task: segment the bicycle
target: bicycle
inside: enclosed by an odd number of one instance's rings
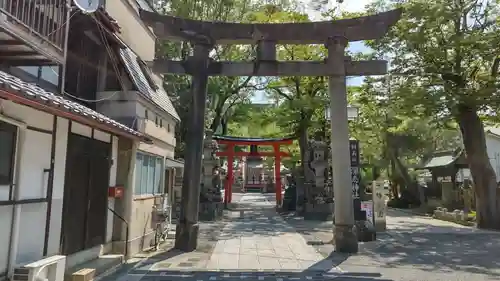
[[[170,231],[171,221],[171,213],[172,209],[171,206],[165,205],[167,206],[163,206],[160,210],[156,209],[156,216],[158,216],[157,221],[161,221],[156,223],[155,234],[155,243],[154,247],[156,251],[159,250],[159,247],[161,243],[167,240],[169,231]]]

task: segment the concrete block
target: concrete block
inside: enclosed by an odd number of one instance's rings
[[[95,273],[95,269],[89,268],[84,268],[72,274],[72,281],[91,281],[94,279]]]

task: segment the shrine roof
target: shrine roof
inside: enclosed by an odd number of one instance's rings
[[[247,137],[222,136],[218,135],[214,135],[213,138],[214,140],[221,141],[228,143],[242,144],[254,144],[259,145],[257,144],[276,143],[285,143],[289,144],[296,138],[294,137],[272,138]]]
[[[153,28],[154,32],[159,38],[176,41],[212,41],[219,44],[253,44],[263,39],[282,44],[320,44],[325,43],[332,37],[339,36],[344,37],[349,41],[356,41],[378,39],[384,36],[388,31],[400,18],[402,10],[398,9],[367,16],[331,21],[327,21],[292,23],[243,23],[202,21],[164,15],[141,9],[140,14],[142,20],[148,25]]]
[[[449,167],[453,165],[459,167],[466,167],[467,165],[465,161],[465,157],[463,149],[455,149],[457,150],[441,151],[435,152],[423,160],[421,166],[416,169],[425,169],[432,170],[438,168],[444,168]]]

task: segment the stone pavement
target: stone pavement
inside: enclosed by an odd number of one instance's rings
[[[223,230],[207,266],[208,270],[274,270],[301,271],[310,268],[324,258],[311,247],[307,245],[303,237],[299,234],[277,214],[274,207],[275,203],[267,200],[265,195],[252,193],[245,195],[240,202],[240,206],[250,203],[251,208],[240,211],[240,217],[226,225]]]
[[[274,195],[249,193],[243,195],[239,201],[237,210],[230,211],[224,226],[218,234],[218,238],[210,252],[202,251],[197,251],[190,253],[181,253],[174,250],[168,251],[149,258],[127,272],[111,276],[105,280],[132,281],[174,281],[178,280],[193,281],[222,281],[245,280],[274,281],[303,280],[329,280],[343,274],[342,270],[334,266],[311,246],[307,244],[304,238],[275,211]],[[202,230],[200,235],[208,235]],[[358,280],[373,280],[371,279],[354,279]]]
[[[500,258],[497,253],[500,253],[500,233],[481,230],[431,218],[412,214],[389,208],[387,220],[388,231],[377,235],[377,241],[360,244],[360,254],[351,256],[332,254],[333,245],[324,242],[331,240],[331,222],[314,222],[291,216],[284,216],[285,220],[296,228],[299,233],[320,252],[345,272],[377,275],[385,280],[418,281],[426,281],[441,280],[445,281],[460,280],[476,281],[483,280],[500,280]]]
[[[465,280],[469,281],[500,280],[500,233],[483,231],[455,224],[393,210],[389,210],[387,220],[388,232],[378,235],[376,242],[360,244],[360,253],[356,255],[344,255],[333,252],[333,245],[328,243],[331,238],[331,222],[310,222],[296,217],[276,214],[274,207],[274,195],[252,194],[242,194],[236,210],[228,211],[224,221],[200,225],[200,249],[191,253],[183,253],[173,250],[158,254],[139,263],[131,270],[112,276],[104,281],[190,281],[276,281],[305,280],[324,281],[328,280],[349,281],[456,281]]]

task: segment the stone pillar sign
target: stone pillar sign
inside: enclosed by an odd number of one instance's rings
[[[360,185],[359,185],[361,177],[360,174],[360,166],[359,145],[359,141],[357,140],[350,140],[349,143],[350,160],[351,170],[352,192],[353,198],[358,199],[360,198]]]
[[[386,201],[389,191],[384,182],[378,182],[374,181],[372,184],[373,203],[374,209],[375,228],[377,232],[381,232],[386,230],[386,222],[387,208]]]

